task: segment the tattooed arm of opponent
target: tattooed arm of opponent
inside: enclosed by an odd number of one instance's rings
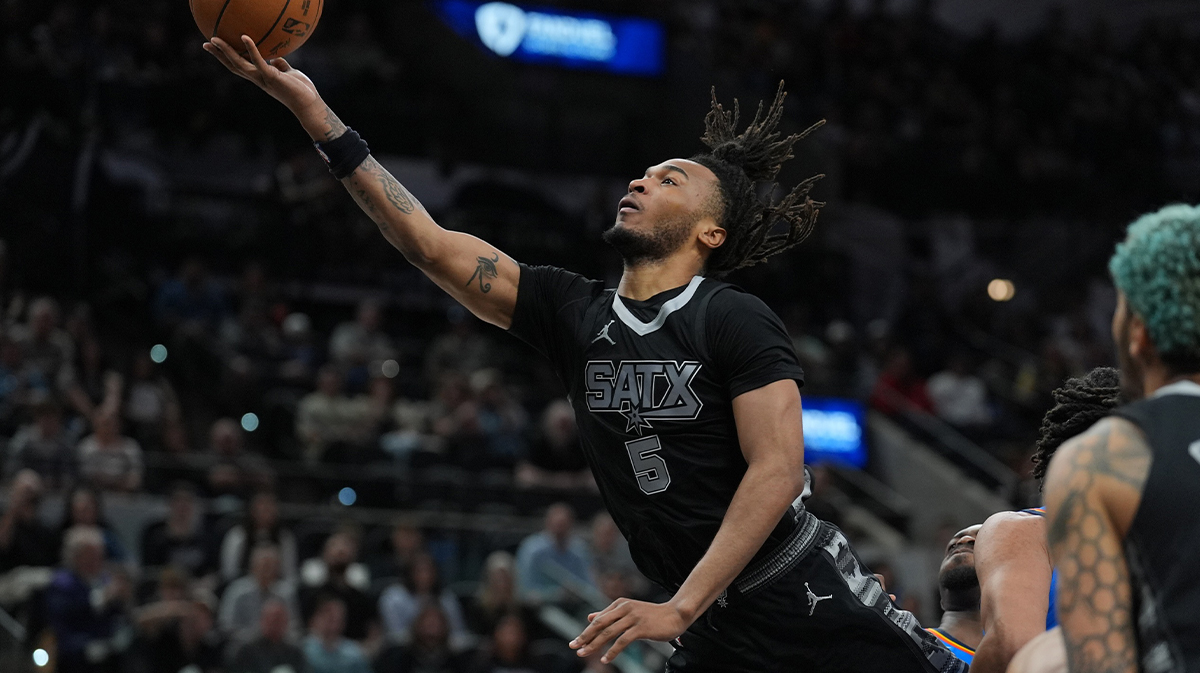
[[[1136,426],[1122,419],[1108,417],[1061,447],[1052,460],[1046,479],[1047,535],[1052,560],[1059,573],[1057,608],[1071,673],[1135,673],[1138,669],[1132,591],[1123,542],[1136,512],[1151,464],[1151,455],[1143,434]]]
[[[473,236],[441,228],[414,197],[372,157],[368,157],[354,172],[341,181],[366,214],[375,222],[386,239],[404,255],[406,259],[481,319],[505,329],[510,326],[516,301],[520,270],[516,263],[493,246]],[[289,108],[314,140],[327,143],[345,133],[346,127],[323,101],[311,81],[281,58],[265,62],[250,38],[243,36],[243,47],[248,59],[217,37],[203,47],[234,73],[254,83]]]

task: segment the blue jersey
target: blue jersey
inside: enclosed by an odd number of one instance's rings
[[[1049,603],[1046,618],[1046,630],[1054,629],[1058,624],[1056,603],[1057,583],[1057,569],[1052,569],[1052,573],[1049,594]],[[1041,507],[1021,510],[1022,512],[1042,517],[1045,517],[1045,506]]]
[[[953,655],[961,661],[967,664],[973,663],[973,658],[975,651],[959,641],[949,634],[937,628],[926,628],[925,630],[947,646]]]

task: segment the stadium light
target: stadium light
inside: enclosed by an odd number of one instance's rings
[[[157,364],[163,363],[168,358],[168,350],[163,344],[155,344],[150,350],[150,357],[153,362]]]
[[[994,301],[999,302],[1007,302],[1014,298],[1015,294],[1015,284],[1010,280],[997,278],[989,282],[987,289],[988,296]]]
[[[44,649],[38,648],[32,654],[33,663],[38,667],[45,667],[49,662],[49,653]]]

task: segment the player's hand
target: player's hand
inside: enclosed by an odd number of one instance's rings
[[[615,601],[602,611],[588,615],[589,625],[570,645],[582,658],[592,654],[614,639],[613,645],[601,659],[602,663],[610,663],[631,643],[639,639],[669,641],[681,635],[690,624],[672,603],[657,604],[621,598]]]
[[[278,100],[299,116],[304,111],[317,105],[324,107],[316,88],[310,79],[300,71],[291,67],[283,58],[275,58],[268,62],[261,55],[251,38],[243,35],[241,39],[249,60],[240,54],[230,45],[216,36],[207,42],[202,47],[232,72],[254,83],[270,95]]]

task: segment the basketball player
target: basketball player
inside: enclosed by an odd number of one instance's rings
[[[635,639],[675,641],[670,670],[773,671],[962,671],[964,667],[908,613],[895,608],[838,530],[791,506],[804,487],[800,387],[804,378],[782,323],[761,301],[715,279],[733,270],[754,264],[801,242],[813,229],[820,204],[807,197],[815,178],[802,182],[778,203],[763,203],[755,189],[770,185],[800,136],[781,137],[775,129],[781,117],[783,93],[739,135],[736,115],[715,104],[706,119],[706,154],[656,164],[632,182],[604,239],[622,254],[625,269],[616,290],[558,268],[519,265],[487,242],[439,227],[412,196],[370,156],[363,141],[328,109],[309,80],[281,59],[266,64],[248,37],[243,39],[250,61],[216,38],[204,46],[232,71],[252,81],[289,107],[318,145],[334,174],[404,256],[476,315],[514,334],[548,357],[568,390],[580,427],[581,443],[609,512],[628,541],[639,570],[673,594],[663,605],[621,598],[589,618],[590,624],[570,645],[586,657],[613,643],[602,659],[609,662]]]
[[[980,616],[980,586],[976,573],[976,537],[982,525],[977,524],[957,532],[948,543],[946,553],[940,567],[938,577],[940,604],[944,612],[939,627],[926,629],[945,644],[956,657],[967,664],[971,664],[982,635],[982,626]]]
[[[1045,481],[1050,554],[1058,571],[1057,610],[1071,672],[1179,672],[1200,670],[1200,586],[1194,571],[1200,564],[1200,376],[1200,208],[1174,204],[1138,219],[1129,228],[1125,241],[1118,245],[1109,267],[1119,294],[1112,329],[1127,395],[1144,396],[1065,444],[1053,459]]]
[[[1045,508],[1035,508],[1014,512],[1000,512],[989,517],[978,534],[975,546],[976,569],[981,589],[981,610],[985,635],[977,648],[972,668],[972,672],[1003,673],[1019,650],[1029,642],[1057,625],[1054,597],[1056,581],[1046,541]],[[1096,368],[1083,377],[1069,379],[1051,394],[1056,404],[1044,415],[1033,461],[1033,475],[1042,487],[1049,461],[1060,446],[1112,412],[1120,402],[1120,375],[1114,368]]]

